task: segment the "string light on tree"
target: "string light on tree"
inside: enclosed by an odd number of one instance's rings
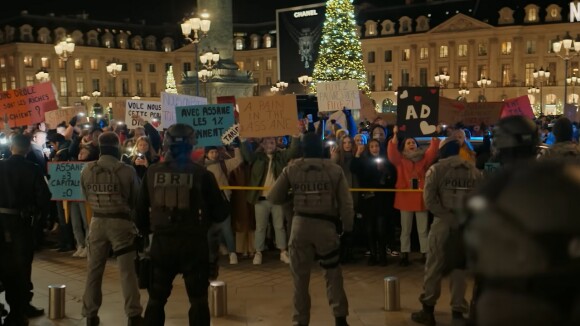
[[[176,94],[178,93],[177,90],[174,76],[173,72],[172,65],[170,65],[167,72],[166,87],[165,92],[168,93]]]
[[[363,62],[361,43],[356,31],[357,26],[354,17],[354,8],[352,4],[352,0],[328,0],[326,6],[326,17],[323,28],[323,34],[320,46],[319,55],[314,67],[313,76],[312,91],[316,92],[315,86],[317,82],[324,81],[349,80],[357,80],[359,89],[366,93],[370,93],[370,89],[367,81],[367,76]]]

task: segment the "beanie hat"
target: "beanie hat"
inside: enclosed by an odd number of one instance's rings
[[[305,158],[321,158],[323,153],[323,145],[321,137],[315,133],[310,132],[303,134],[301,141],[301,145],[303,154]]]

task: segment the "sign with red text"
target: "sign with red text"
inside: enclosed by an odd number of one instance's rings
[[[531,105],[528,95],[526,95],[515,98],[505,100],[502,109],[501,114],[501,118],[517,115],[525,116],[531,119],[535,118]]]
[[[132,100],[126,100],[125,113],[124,120],[126,124],[128,129],[134,129],[140,126],[143,126],[139,119],[133,118],[136,116],[143,119],[142,121],[147,122],[154,126],[156,130],[162,130],[162,106],[161,102],[152,101]]]
[[[251,137],[270,137],[290,135],[294,135],[298,133],[298,113],[297,108],[296,95],[282,95],[280,96],[269,96],[241,98],[237,99],[239,110],[240,136],[248,138]]]
[[[199,97],[195,96],[174,94],[170,93],[163,92],[161,93],[162,115],[161,119],[162,123],[162,128],[167,128],[177,122],[176,117],[176,107],[181,106],[198,105],[207,104],[207,98]]]
[[[339,111],[345,108],[354,110],[355,109],[361,109],[359,90],[357,85],[357,81],[353,80],[339,80],[341,81],[320,82],[316,85],[318,106],[319,112],[335,111]]]
[[[53,85],[51,82],[45,82],[22,88],[0,92],[0,115],[7,114],[10,127],[23,126],[38,123],[44,121],[45,112],[56,110],[58,106]]]

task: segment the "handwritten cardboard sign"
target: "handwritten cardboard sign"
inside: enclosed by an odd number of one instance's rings
[[[81,113],[86,114],[86,110],[84,106],[75,106],[73,107],[64,107],[60,109],[47,112],[45,114],[44,120],[48,127],[49,128],[53,129],[57,127],[57,125],[64,121],[64,122],[68,123],[72,117]]]
[[[467,104],[467,108],[463,113],[463,117],[462,121],[465,125],[470,126],[478,125],[482,123],[488,126],[495,124],[500,118],[503,102],[472,102]]]
[[[431,136],[435,134],[438,122],[439,106],[439,88],[433,87],[401,87],[398,89],[397,114],[397,123],[399,130],[404,132],[406,137],[418,137]]]
[[[80,180],[81,172],[86,162],[48,162],[48,174],[50,175],[50,179],[48,183],[49,188],[52,194],[52,200],[84,201],[85,199],[82,190]]]
[[[528,95],[526,95],[515,98],[505,100],[502,109],[501,114],[501,118],[509,116],[518,115],[526,116],[531,119],[535,118],[531,105]]]
[[[316,85],[318,106],[319,112],[334,111],[339,111],[344,108],[351,109],[361,109],[361,105],[359,95],[359,91],[356,80],[341,80],[340,81],[320,82]]]
[[[240,129],[239,124],[235,124],[225,132],[222,136],[222,141],[225,145],[229,145],[233,142],[235,138],[239,136],[239,131]]]
[[[183,106],[198,105],[207,104],[207,98],[185,95],[174,94],[170,93],[162,92],[161,95],[162,111],[161,124],[162,128],[167,128],[177,122],[176,117],[176,112],[175,108],[178,106]]]
[[[0,114],[7,114],[10,127],[23,126],[38,123],[44,121],[44,113],[58,108],[54,87],[51,82],[45,82],[26,87],[0,92]]]
[[[240,135],[243,137],[269,137],[289,135],[293,135],[298,133],[298,117],[296,95],[282,95],[280,96],[250,97],[237,99],[239,107]]]
[[[130,100],[126,100],[125,112],[126,114],[124,120],[127,125],[127,129],[134,129],[138,127],[144,125],[137,119],[133,118],[133,116],[137,116],[142,118],[146,122],[148,122],[158,130],[162,130],[162,106],[161,102],[152,101]]]
[[[183,123],[192,126],[195,131],[196,138],[198,146],[221,146],[222,142],[221,138],[225,131],[235,123],[233,104],[207,104],[205,105],[183,106],[176,107],[176,113],[177,123]]]

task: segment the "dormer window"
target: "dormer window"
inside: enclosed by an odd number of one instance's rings
[[[409,33],[412,31],[411,28],[412,21],[410,17],[406,16],[399,18],[400,27],[399,29],[399,33]]]
[[[546,9],[546,14],[547,12],[545,19],[546,22],[551,22],[562,21],[562,17],[561,12],[562,8],[559,5],[555,4],[550,4]]]
[[[503,7],[499,12],[500,18],[499,16],[498,24],[502,25],[513,24],[514,24],[514,20],[513,15],[514,12],[511,8],[507,7]]]
[[[264,37],[264,47],[267,48],[271,48],[272,46],[272,36],[270,34],[266,34]]]
[[[539,22],[539,9],[540,9],[537,5],[531,4],[524,8],[526,14],[525,15],[524,22],[527,23],[535,23]]]
[[[243,50],[244,48],[244,42],[243,38],[239,37],[235,39],[235,50]]]
[[[260,45],[259,38],[259,36],[254,34],[250,36],[251,42],[251,48],[254,49],[258,49]]]
[[[381,35],[387,35],[394,34],[394,22],[393,22],[390,20],[386,20],[381,23],[382,28],[381,33]]]
[[[365,36],[367,37],[371,36],[370,37],[376,36],[378,35],[377,26],[377,22],[375,21],[369,20],[365,22]]]

